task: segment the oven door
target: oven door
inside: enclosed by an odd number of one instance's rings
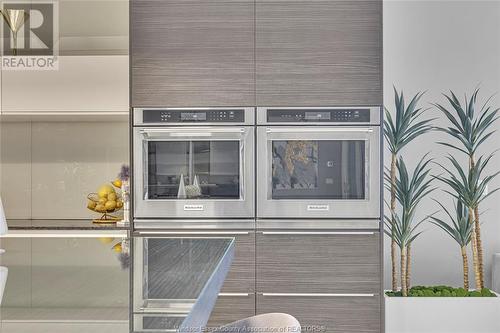
[[[139,219],[143,218],[216,217],[254,217],[254,127],[172,127],[134,128],[134,217]]]
[[[257,216],[263,218],[289,217],[294,218],[380,218],[381,179],[380,174],[380,130],[378,126],[366,127],[329,127],[325,126],[281,127],[262,127],[257,129],[257,185],[258,189]]]

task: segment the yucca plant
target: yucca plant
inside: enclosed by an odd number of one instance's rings
[[[394,184],[395,197],[400,205],[401,209],[401,214],[395,212],[385,218],[386,230],[386,234],[390,235],[392,239],[400,249],[400,273],[401,289],[403,296],[406,296],[410,282],[410,273],[409,269],[412,265],[407,261],[411,260],[408,249],[410,248],[413,241],[419,234],[415,230],[421,224],[423,220],[415,224],[414,221],[415,210],[420,201],[435,189],[431,185],[433,178],[429,177],[429,163],[432,161],[425,155],[419,162],[413,171],[410,173],[402,157],[400,157],[396,163],[397,175]],[[392,185],[385,185],[389,187]]]
[[[451,190],[444,190],[457,200],[462,202],[469,209],[469,223],[473,224],[472,237],[471,241],[473,257],[475,280],[476,289],[481,290],[484,286],[480,272],[478,246],[477,241],[477,222],[475,219],[475,211],[481,202],[500,189],[497,188],[487,192],[487,186],[500,172],[500,171],[488,176],[482,176],[485,169],[493,156],[493,154],[485,158],[479,158],[476,163],[468,168],[468,172],[464,171],[455,157],[450,155],[446,158],[451,162],[454,170],[451,170],[441,165],[445,173],[445,176],[439,176],[437,179],[449,186]]]
[[[431,119],[427,119],[421,120],[421,117],[425,111],[417,105],[424,93],[420,92],[413,96],[408,105],[406,106],[403,92],[399,93],[394,86],[395,104],[394,118],[389,110],[385,107],[384,136],[391,154],[391,162],[388,179],[390,195],[390,203],[391,221],[395,224],[396,194],[395,184],[396,182],[396,167],[398,156],[403,148],[416,138],[432,129],[430,125]],[[396,256],[396,240],[391,235],[391,255],[392,277],[392,290],[396,291],[398,286],[397,281]]]
[[[474,226],[470,221],[471,217],[468,207],[459,200],[458,199],[455,205],[455,214],[450,213],[439,201],[435,200],[442,208],[446,213],[450,222],[446,222],[443,220],[435,217],[431,217],[431,222],[447,233],[451,238],[455,240],[460,247],[463,265],[463,282],[464,288],[467,292],[469,289],[469,274],[467,250],[466,249],[472,238]]]
[[[444,95],[452,108],[449,109],[440,104],[434,104],[446,117],[449,121],[451,125],[439,129],[460,142],[460,146],[445,142],[439,142],[443,145],[457,150],[466,154],[469,160],[469,168],[473,168],[476,162],[475,157],[477,151],[481,144],[491,137],[495,131],[491,129],[498,117],[499,108],[495,108],[490,105],[491,96],[479,109],[477,106],[477,100],[479,89],[476,89],[468,100],[467,95],[462,105],[456,96],[452,91],[449,95]],[[475,239],[471,242],[477,253],[478,267],[480,281],[480,285],[484,286],[483,250],[481,238],[481,231],[479,207],[474,207]]]
[[[415,168],[411,177],[408,173],[408,171],[403,159],[399,159],[397,170],[398,174],[395,185],[395,192],[396,198],[404,210],[412,212],[421,200],[435,189],[431,187],[432,178],[429,175],[430,170],[428,166],[432,159],[427,159],[427,153],[419,162]],[[411,285],[411,243],[409,243],[406,248],[406,271],[404,275],[405,279],[406,288],[409,289]]]
[[[417,230],[421,223],[423,223],[424,219],[418,222],[414,223],[414,211],[412,212],[403,209],[401,213],[396,213],[391,216],[385,216],[385,233],[392,238],[400,250],[400,278],[402,282],[401,289],[402,296],[406,297],[408,294],[408,289],[406,284],[407,264],[407,249],[412,243],[422,232],[418,232]]]

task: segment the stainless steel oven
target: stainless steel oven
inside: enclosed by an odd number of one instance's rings
[[[245,218],[254,216],[254,173],[255,117],[254,108],[146,108],[148,109],[134,109],[133,147],[134,151],[134,219],[163,218]]]
[[[257,218],[380,218],[380,184],[381,180],[380,135],[380,107],[305,108],[257,108]]]

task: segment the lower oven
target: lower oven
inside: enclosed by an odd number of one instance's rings
[[[264,108],[258,111],[257,150],[257,218],[359,218],[376,219],[380,218],[381,177],[381,149],[380,112],[379,108]]]

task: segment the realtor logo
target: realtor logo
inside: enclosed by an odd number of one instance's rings
[[[52,70],[57,69],[58,44],[57,39],[59,35],[58,26],[58,3],[55,1],[41,1],[33,2],[29,0],[18,0],[16,1],[3,1],[1,10],[2,18],[2,35],[3,39],[2,46],[2,70]]]

